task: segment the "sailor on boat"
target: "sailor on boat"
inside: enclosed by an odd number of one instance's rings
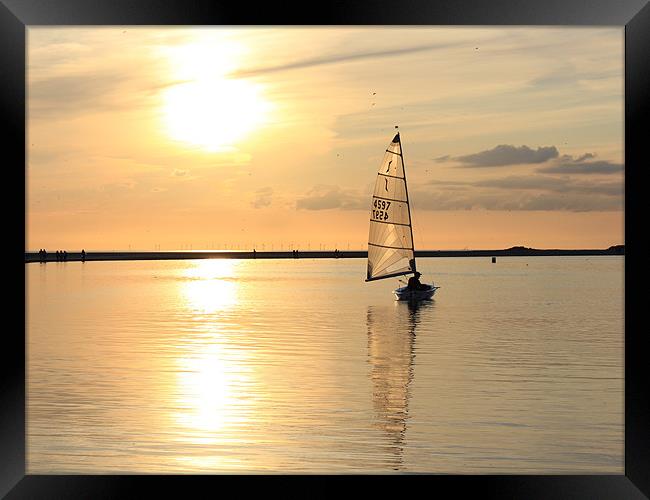
[[[419,280],[420,275],[421,277],[421,273],[417,272],[416,271],[413,277],[409,278],[407,286],[409,290],[428,290],[431,288],[427,285],[423,285]]]

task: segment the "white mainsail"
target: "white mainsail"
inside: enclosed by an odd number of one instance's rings
[[[416,271],[415,262],[411,220],[403,158],[399,131],[393,139],[386,151],[378,172],[372,199],[368,247],[367,281],[380,279],[412,273]]]

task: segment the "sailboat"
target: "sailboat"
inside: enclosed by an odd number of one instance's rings
[[[416,269],[412,224],[400,134],[398,131],[387,149],[379,168],[372,198],[368,246],[367,277],[365,282],[412,274],[419,275]],[[432,298],[438,286],[421,284],[417,289],[411,289],[407,286],[399,287],[393,291],[397,300],[419,300]]]

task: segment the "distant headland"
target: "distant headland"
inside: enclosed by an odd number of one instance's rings
[[[304,259],[325,258],[367,258],[367,251],[334,250],[328,251],[319,250],[267,251],[252,251],[166,251],[86,252],[67,252],[64,261],[105,261],[128,260],[174,260],[219,258],[234,259],[283,259],[300,258]],[[625,255],[625,245],[615,245],[605,249],[537,249],[520,246],[516,246],[506,249],[470,250],[415,250],[416,257],[493,257],[516,256],[587,256],[610,255]],[[54,252],[47,252],[44,258],[37,252],[25,252],[25,262],[55,262],[60,260]]]

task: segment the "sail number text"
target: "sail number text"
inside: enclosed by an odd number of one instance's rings
[[[389,201],[377,199],[373,199],[372,220],[384,221],[388,220],[389,216],[388,209],[392,203]]]

